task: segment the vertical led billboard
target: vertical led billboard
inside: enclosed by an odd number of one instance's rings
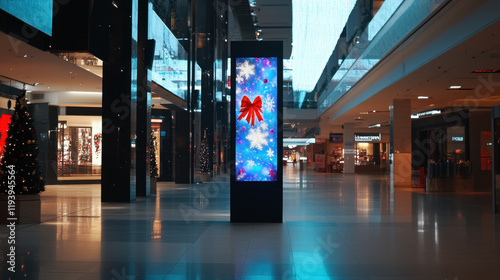
[[[236,61],[235,85],[236,95],[235,105],[236,123],[236,131],[235,170],[236,181],[277,181],[278,147],[278,126],[277,93],[278,81],[277,77],[278,71],[277,57],[238,57]]]
[[[283,42],[273,41],[264,42],[234,41],[231,45],[231,141],[231,163],[230,222],[274,222],[281,223],[283,215],[283,164],[282,160],[283,148],[282,123],[283,91]]]

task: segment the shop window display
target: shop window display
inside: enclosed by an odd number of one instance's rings
[[[58,176],[65,176],[89,174],[93,174],[100,173],[100,168],[95,168],[92,163],[93,161],[92,154],[93,146],[97,144],[96,148],[100,146],[100,133],[93,135],[91,127],[69,127],[65,121],[59,122],[58,131],[59,140],[58,143]]]

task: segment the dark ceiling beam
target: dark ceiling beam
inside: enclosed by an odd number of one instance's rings
[[[242,38],[245,40],[255,40],[255,27],[254,29],[249,2],[247,1],[229,1],[232,9],[233,9],[234,14],[238,21],[241,31]]]

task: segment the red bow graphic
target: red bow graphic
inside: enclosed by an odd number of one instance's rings
[[[251,125],[253,128],[254,124],[255,116],[256,115],[259,122],[263,120],[263,118],[261,114],[263,112],[261,108],[262,108],[262,101],[260,95],[255,98],[253,104],[247,96],[244,96],[241,103],[241,107],[240,112],[242,112],[238,118],[238,122],[239,121],[246,116],[246,120],[249,124],[251,119]]]

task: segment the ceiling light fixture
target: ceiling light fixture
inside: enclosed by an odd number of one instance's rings
[[[450,89],[460,89],[463,87],[460,85],[453,85],[448,88]]]
[[[372,124],[374,125],[369,125],[368,128],[377,128],[381,127],[381,124]]]
[[[418,96],[417,99],[425,100],[430,98],[427,96]]]

